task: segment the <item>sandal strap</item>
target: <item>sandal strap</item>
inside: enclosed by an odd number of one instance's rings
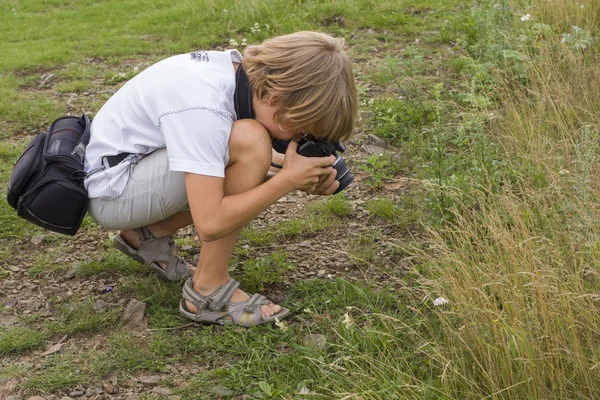
[[[191,277],[185,281],[183,289],[183,298],[188,301],[192,303],[197,309],[196,315],[199,315],[202,311],[206,309],[210,303],[210,299],[200,295],[198,292],[193,289],[193,283]]]
[[[138,228],[134,229],[134,230],[137,234],[139,238],[141,243],[151,239],[156,239],[148,229],[146,226]]]
[[[243,311],[247,313],[252,314],[257,310],[257,308],[261,306],[266,299],[265,296],[255,293],[257,294],[253,294],[246,304],[243,309]]]
[[[235,291],[239,287],[239,283],[233,279],[229,279],[221,288],[213,293],[217,295],[212,296],[212,298],[210,302],[209,309],[213,311],[221,311],[228,303]]]

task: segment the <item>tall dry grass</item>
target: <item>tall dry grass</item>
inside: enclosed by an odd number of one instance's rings
[[[525,85],[501,81],[494,89],[501,98],[498,123],[491,127],[490,135],[500,144],[517,177],[498,196],[480,190],[476,206],[457,210],[456,224],[446,232],[434,233],[436,253],[433,261],[440,273],[439,289],[450,301],[451,307],[439,312],[444,332],[444,345],[441,354],[431,354],[447,365],[443,381],[447,396],[460,398],[565,399],[597,398],[600,384],[600,177],[598,160],[600,149],[600,58],[594,47],[583,50],[566,46],[557,34],[527,55],[528,78]],[[533,17],[554,27],[556,32],[566,31],[570,24],[598,32],[600,4],[597,0],[558,1],[534,0],[530,9]]]

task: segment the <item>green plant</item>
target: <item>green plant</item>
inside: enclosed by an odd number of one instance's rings
[[[378,188],[382,187],[385,181],[395,176],[399,172],[400,168],[397,160],[392,155],[372,155],[366,160],[366,164],[361,166],[361,169],[369,174],[370,183],[373,188]]]
[[[250,259],[243,262],[239,272],[244,274],[237,277],[242,287],[251,292],[264,291],[264,284],[272,284],[281,282],[282,276],[285,272],[292,270],[295,266],[287,261],[287,255],[282,252],[278,252],[263,258],[257,259]],[[236,267],[232,271],[238,272]]]
[[[42,346],[46,338],[46,334],[40,330],[27,327],[14,327],[10,328],[0,328],[0,354],[4,355],[9,354],[16,354],[24,352],[28,350],[37,348]]]

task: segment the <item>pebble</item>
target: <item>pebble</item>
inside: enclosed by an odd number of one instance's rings
[[[142,383],[145,386],[155,386],[160,382],[161,378],[161,377],[156,375],[152,375],[150,376],[143,376],[138,378],[138,382]]]
[[[153,390],[153,391],[161,396],[169,396],[174,392],[170,389],[165,387],[155,387]]]
[[[8,264],[10,265],[6,265],[6,267],[9,271],[14,272],[19,272],[21,270],[18,266],[12,265]]]
[[[122,319],[123,325],[137,326],[143,324],[144,315],[146,307],[146,304],[136,299],[131,299],[127,305],[124,313]]]
[[[73,391],[68,395],[73,398],[78,398],[83,396],[84,394],[84,392],[82,391],[76,390],[78,391]]]

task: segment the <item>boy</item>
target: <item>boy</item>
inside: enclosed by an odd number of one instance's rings
[[[247,326],[276,321],[290,312],[256,294],[251,297],[237,288],[239,284],[228,276],[228,263],[242,227],[294,188],[321,195],[331,195],[338,187],[333,167],[334,157],[308,158],[296,154],[297,141],[307,134],[329,141],[347,138],[352,132],[357,113],[358,101],[350,60],[344,52],[342,42],[324,34],[313,32],[299,32],[267,40],[261,45],[247,47],[244,59],[237,50],[196,52],[172,57],[151,66],[124,85],[99,111],[91,126],[91,139],[86,151],[86,170],[91,172],[85,183],[90,198],[89,212],[104,228],[121,229],[114,242],[118,249],[147,265],[164,280],[186,280],[179,312],[186,318],[205,323],[231,323]],[[173,233],[193,222],[203,242],[196,270],[174,253]],[[282,162],[283,168],[265,181],[274,154],[271,147],[271,138],[291,140]]]

